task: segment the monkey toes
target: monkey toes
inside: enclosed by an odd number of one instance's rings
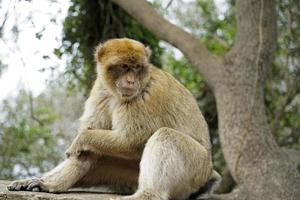
[[[7,188],[8,190],[13,191],[29,191],[38,192],[43,191],[43,184],[41,179],[39,178],[34,178],[32,179],[28,179],[15,181],[10,184]]]

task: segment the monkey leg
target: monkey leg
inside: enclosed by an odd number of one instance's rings
[[[118,199],[137,200],[156,200],[179,199],[186,199],[192,193],[196,192],[211,177],[212,171],[212,164],[208,152],[201,144],[190,137],[172,129],[168,128],[161,128],[149,139],[145,147],[140,165],[140,169],[139,184],[137,192],[134,195],[120,198]]]
[[[81,188],[95,186],[107,186],[119,193],[131,194],[136,191],[139,171],[139,161],[135,160],[128,160],[119,158],[99,156],[91,153],[83,160],[79,160],[72,157],[66,160],[54,169],[46,174],[41,178],[37,178],[15,181],[7,187],[9,188],[7,189],[16,191],[20,190],[54,192],[55,193],[64,192],[73,187],[79,187]]]
[[[13,182],[8,186],[8,190],[19,191],[19,190],[36,191],[40,191],[57,193],[66,191],[70,188],[88,172],[91,167],[93,163],[92,157],[88,157],[84,161],[76,158],[70,157],[64,161],[54,169],[44,175],[40,178],[27,179],[23,180],[18,180]]]
[[[136,191],[137,187],[139,172],[139,160],[131,160],[114,157],[108,156],[104,156],[97,160],[97,162],[85,176],[73,186],[75,187],[80,187],[80,188],[96,186],[106,186],[118,193],[125,194],[131,194]]]

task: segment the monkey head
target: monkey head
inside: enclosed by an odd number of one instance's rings
[[[149,75],[148,71],[150,66],[149,59],[151,53],[150,49],[145,47],[142,43],[131,39],[123,38],[125,39],[112,39],[102,44],[99,44],[96,50],[95,58],[97,63],[98,76],[102,79],[104,84],[109,90],[114,95],[124,100],[132,99],[138,96],[143,90],[149,80]]]

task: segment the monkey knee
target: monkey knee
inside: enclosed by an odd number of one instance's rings
[[[171,128],[167,127],[163,127],[161,128],[160,128],[154,133],[159,135],[164,134],[171,134],[177,132],[179,132]]]
[[[165,127],[163,127],[159,129],[149,138],[148,143],[153,143],[154,141],[154,143],[166,141],[168,140],[172,140],[172,138],[174,138],[173,134],[177,134],[179,133],[175,130],[171,128]]]
[[[177,131],[171,128],[165,127],[158,129],[148,140],[145,146],[143,154],[144,157],[149,157],[149,158],[156,155],[160,155],[163,157],[162,155],[165,154],[169,156],[170,156],[170,153],[174,154],[174,155],[179,153],[174,149],[180,148],[181,144],[180,143],[181,139],[177,139],[183,134],[181,134]]]

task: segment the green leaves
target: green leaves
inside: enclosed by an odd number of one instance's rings
[[[300,4],[295,1],[278,0],[277,4],[278,6],[278,44],[274,62],[268,78],[265,90],[265,100],[267,107],[267,111],[272,130],[279,144],[300,149],[300,134],[299,130],[300,124],[300,101],[299,97],[300,91],[300,87],[299,83],[300,79],[300,36],[300,12],[299,14]]]
[[[1,151],[0,160],[0,179],[8,179],[32,176],[48,171],[56,165],[61,156],[61,154],[58,143],[59,139],[64,137],[60,133],[51,131],[50,126],[59,118],[56,114],[52,112],[49,107],[39,106],[38,109],[34,110],[34,117],[40,120],[43,124],[38,123],[34,119],[28,105],[27,96],[23,90],[15,101],[6,100],[1,108],[1,112],[4,118],[1,118],[0,123],[0,153]]]
[[[108,0],[89,1],[81,0],[71,0],[72,3],[69,9],[68,14],[64,22],[64,31],[63,44],[59,49],[55,49],[55,54],[60,57],[64,54],[68,56],[68,60],[66,72],[66,76],[70,85],[73,87],[79,86],[87,95],[96,77],[94,58],[94,49],[97,44],[110,38],[121,37],[126,37],[136,39],[150,46],[152,50],[152,55],[151,60],[155,65],[160,66],[160,57],[162,50],[158,44],[158,40],[151,32],[146,29],[115,4]]]

